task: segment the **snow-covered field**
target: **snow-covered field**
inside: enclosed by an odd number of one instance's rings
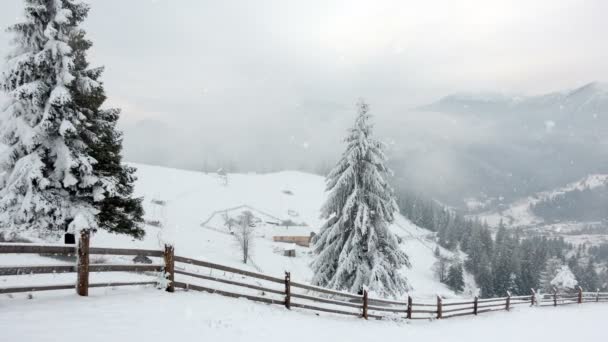
[[[20,297],[12,299],[0,298],[0,329],[2,341],[26,341],[30,342],[59,341],[119,342],[192,341],[265,341],[315,342],[332,341],[425,341],[434,342],[451,341],[455,342],[570,341],[606,341],[606,334],[604,324],[608,305],[591,303],[577,306],[534,308],[524,307],[508,312],[497,312],[478,316],[437,321],[365,321],[361,319],[324,314],[317,315],[309,311],[293,310],[289,312],[283,307],[255,303],[242,299],[235,299],[195,292],[169,294],[163,291],[141,288],[137,289],[93,289],[89,298],[76,297],[73,293],[38,294],[31,300]]]
[[[147,221],[160,221],[164,228],[146,225],[146,237],[141,241],[102,232],[95,234],[91,241],[92,246],[158,249],[162,247],[161,240],[169,236],[175,242],[176,254],[282,277],[284,271],[290,271],[293,280],[307,282],[311,279],[312,275],[309,265],[313,257],[309,248],[271,241],[273,235],[305,235],[318,231],[322,221],[319,217],[319,210],[325,198],[323,177],[306,173],[289,171],[267,174],[229,174],[227,185],[218,175],[145,165],[135,165],[137,170],[136,196],[143,196]],[[428,238],[432,234],[398,215],[392,230],[403,239],[402,245],[412,261],[412,269],[403,270],[413,288],[410,294],[418,298],[434,298],[438,293],[450,299],[457,296],[433,276],[432,266],[436,259],[433,253],[436,244]],[[296,227],[284,227],[265,223],[256,228],[252,262],[244,265],[235,239],[222,224],[221,214],[224,210],[244,205],[265,221],[290,220],[307,225]],[[74,281],[75,274],[52,274],[11,277],[0,277],[0,287],[41,284],[68,284]],[[0,255],[0,265],[62,264],[66,262],[34,255]],[[141,276],[113,273],[109,274],[91,274],[91,281],[143,280]],[[130,263],[132,258],[120,257],[101,257],[104,263]],[[282,254],[285,248],[296,248],[296,257],[287,257]]]
[[[94,288],[88,298],[79,297],[71,290],[33,294],[32,300],[27,293],[0,296],[0,330],[3,341],[54,341],[58,340],[117,341],[240,341],[365,341],[380,338],[388,340],[465,341],[488,341],[539,340],[570,341],[575,338],[598,342],[604,336],[598,326],[608,307],[594,304],[579,307],[553,308],[519,308],[514,311],[440,321],[371,321],[299,310],[288,312],[282,306],[273,306],[204,293],[179,291],[172,295],[149,286],[129,288]],[[99,232],[92,239],[92,246],[144,248],[161,248],[161,240],[169,237],[175,242],[177,254],[281,276],[284,270],[291,271],[294,280],[308,281],[312,275],[309,266],[312,256],[308,248],[271,241],[273,235],[300,235],[318,231],[320,225],[319,208],[325,197],[323,177],[297,172],[284,172],[261,175],[230,175],[227,185],[216,175],[137,164],[139,180],[136,185],[137,195],[145,197],[146,221],[160,221],[164,228],[147,225],[147,237],[141,241]],[[414,289],[409,293],[416,299],[432,298],[437,294],[450,298],[458,297],[435,279],[432,269],[435,260],[432,233],[399,216],[391,228],[404,241],[401,245],[410,257],[413,267],[404,271]],[[244,204],[265,222],[290,219],[307,225],[289,228],[263,223],[256,228],[253,263],[243,265],[234,239],[216,214]],[[0,277],[0,287],[45,284],[70,284],[75,282],[75,274],[48,274]],[[65,264],[73,261],[52,259],[36,255],[0,255],[0,265]],[[91,283],[118,281],[147,281],[155,279],[154,275],[114,273],[91,274]],[[130,263],[130,257],[97,257],[96,263]],[[283,256],[282,251],[286,247],[298,250],[295,258]]]

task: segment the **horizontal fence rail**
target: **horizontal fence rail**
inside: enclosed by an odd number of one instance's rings
[[[375,319],[394,317],[409,319],[441,319],[479,314],[497,311],[508,311],[517,306],[556,306],[589,303],[608,302],[608,293],[597,292],[584,292],[580,287],[574,293],[538,293],[532,290],[530,295],[501,297],[497,298],[447,299],[438,296],[432,301],[415,300],[410,296],[401,301],[382,298],[369,298],[366,289],[360,294],[348,293],[291,280],[291,274],[287,271],[284,277],[277,277],[210,262],[175,255],[173,246],[166,246],[164,251],[156,250],[88,247],[89,236],[86,232],[81,235],[79,246],[19,244],[0,243],[0,254],[37,254],[45,256],[78,256],[75,264],[16,266],[0,266],[0,276],[18,276],[34,274],[52,274],[75,273],[79,276],[76,284],[38,285],[0,288],[0,294],[76,289],[78,294],[86,296],[89,288],[132,286],[163,286],[169,293],[176,289],[204,292],[235,298],[243,298],[260,303],[282,305],[289,309],[296,308],[328,313]],[[141,273],[156,277],[156,280],[89,283],[88,278],[90,272],[118,272]],[[160,258],[160,264],[90,264],[89,255],[140,256]]]

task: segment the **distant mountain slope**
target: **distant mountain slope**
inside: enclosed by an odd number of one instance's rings
[[[591,174],[608,174],[608,85],[594,82],[575,89],[535,96],[518,96],[490,93],[449,95],[436,102],[420,108],[420,115],[440,117],[441,122],[455,121],[454,132],[444,128],[445,141],[426,142],[424,152],[411,151],[402,163],[406,169],[412,164],[410,174],[433,174],[432,180],[450,180],[438,190],[434,188],[433,181],[427,181],[424,186],[435,191],[435,197],[461,209],[468,209],[462,199],[472,197],[496,207],[536,193],[556,188]],[[424,171],[414,169],[425,156],[441,155],[440,169]],[[444,194],[440,191],[444,188],[451,188],[451,193]],[[449,139],[453,134],[459,139]]]
[[[476,216],[490,225],[496,227],[502,219],[505,225],[513,227],[528,227],[541,225],[547,223],[543,218],[538,216],[531,210],[531,206],[546,202],[574,191],[590,190],[608,186],[608,174],[596,174],[590,175],[576,182],[571,183],[551,191],[540,192],[528,197],[522,198],[500,209],[482,213]]]
[[[521,96],[496,93],[464,93],[449,95],[432,104],[422,107],[423,110],[456,113],[484,113],[488,115],[504,113],[518,113],[522,115],[532,112],[542,112],[554,115],[561,113],[575,114],[580,113],[604,113],[608,107],[608,84],[593,82],[578,88],[568,91],[550,93],[536,96]]]

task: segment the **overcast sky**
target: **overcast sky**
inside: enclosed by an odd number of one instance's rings
[[[123,108],[122,127],[128,132],[166,131],[166,135],[150,137],[158,142],[168,140],[162,154],[135,133],[125,136],[129,159],[143,161],[142,156],[156,155],[158,163],[186,166],[186,160],[220,154],[236,160],[261,153],[289,160],[289,168],[313,155],[330,159],[353,116],[353,105],[360,95],[371,103],[380,130],[394,122],[419,125],[432,131],[434,123],[408,110],[453,92],[472,91],[493,91],[523,94],[534,94],[576,87],[591,81],[608,81],[607,0],[511,0],[343,1],[321,0],[296,1],[110,0],[89,0],[92,8],[85,26],[94,44],[91,55],[92,64],[106,66],[104,78],[110,105]],[[2,0],[0,4],[0,26],[5,27],[15,22],[22,14],[22,0]],[[5,55],[10,37],[4,33],[0,37],[0,54]],[[293,157],[294,149],[282,146],[294,146],[301,155]],[[141,120],[149,120],[147,128],[141,129]]]

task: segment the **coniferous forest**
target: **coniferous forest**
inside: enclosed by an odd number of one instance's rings
[[[587,248],[583,246],[576,247],[564,241],[563,237],[553,238],[526,234],[519,229],[508,229],[502,224],[496,229],[492,229],[486,224],[475,219],[468,219],[432,200],[428,200],[421,195],[401,189],[398,193],[398,203],[401,213],[417,225],[435,232],[434,237],[441,246],[452,251],[459,250],[466,254],[465,260],[440,260],[448,266],[437,266],[438,270],[454,267],[453,274],[457,273],[458,268],[462,266],[473,275],[483,297],[505,296],[507,292],[520,295],[530,294],[531,289],[538,289],[549,293],[553,290],[550,282],[556,275],[562,265],[569,266],[581,286],[587,289],[606,289],[608,285],[608,271],[605,265],[608,257],[606,244]],[[448,277],[439,279],[455,290],[461,290],[460,282]],[[440,256],[440,252],[436,250],[436,255]]]

